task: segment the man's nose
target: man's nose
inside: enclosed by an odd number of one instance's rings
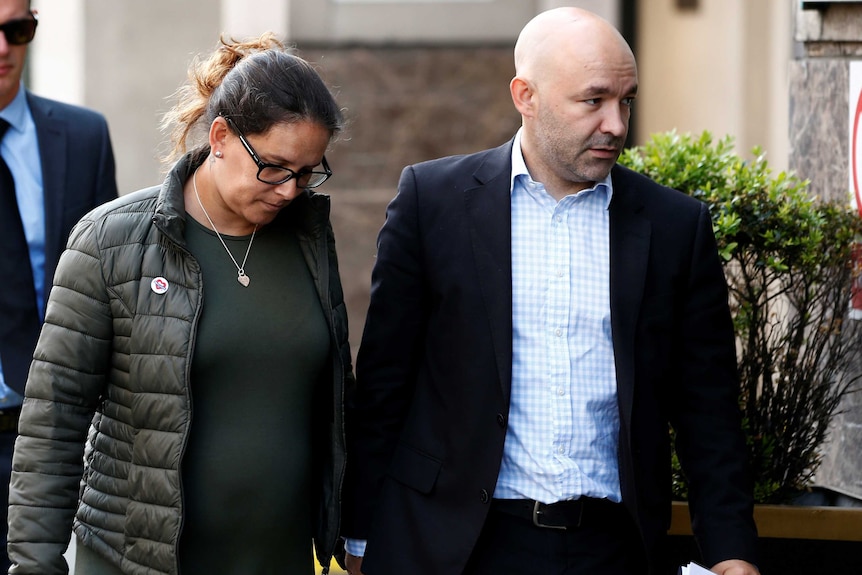
[[[0,32],[0,54],[5,54],[9,52],[10,45],[6,38],[5,32]]]
[[[629,108],[622,104],[611,104],[610,102],[605,111],[601,128],[603,133],[608,133],[621,138],[625,137],[627,133],[629,117]]]

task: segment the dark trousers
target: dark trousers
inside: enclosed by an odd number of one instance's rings
[[[586,520],[583,525],[562,530],[535,526],[531,520],[501,511],[493,504],[476,546],[464,571],[464,575],[642,575],[647,571],[642,543],[633,521],[622,505],[609,506],[610,511],[595,520]]]

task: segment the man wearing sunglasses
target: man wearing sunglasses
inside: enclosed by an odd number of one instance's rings
[[[0,274],[3,284],[0,294],[0,480],[2,501],[7,501],[13,448],[17,430],[17,417],[30,363],[44,313],[45,304],[55,268],[72,226],[90,209],[117,196],[113,151],[104,117],[91,111],[36,96],[23,87],[22,76],[28,45],[35,37],[38,21],[29,0],[0,0],[0,251]],[[5,573],[10,568],[6,552],[6,507],[4,503],[0,528],[3,538],[0,553],[0,572]]]

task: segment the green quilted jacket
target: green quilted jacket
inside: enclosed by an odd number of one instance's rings
[[[61,258],[29,376],[14,457],[9,509],[11,574],[64,575],[68,570],[62,556],[73,529],[80,541],[131,575],[178,574],[177,550],[183,515],[180,468],[191,419],[189,374],[202,298],[200,266],[185,248],[182,186],[209,150],[202,150],[182,158],[161,185],[125,196],[96,208],[78,223]],[[331,334],[331,394],[323,394],[317,406],[315,440],[330,446],[315,467],[320,476],[319,508],[315,544],[319,561],[328,567],[338,540],[341,491],[345,458],[343,402],[353,382],[346,314],[329,217],[329,197],[309,192],[293,201],[278,217],[291,218],[326,314]],[[166,278],[171,288],[158,296],[150,283],[157,277]]]

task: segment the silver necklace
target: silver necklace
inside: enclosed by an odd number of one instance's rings
[[[236,267],[238,272],[237,281],[244,287],[248,287],[250,280],[249,276],[245,272],[244,267],[248,258],[256,232],[258,226],[255,225],[244,257],[241,266],[237,261],[228,247],[205,208],[200,198],[196,184],[196,177],[197,169],[193,174],[193,189],[199,204],[210,225],[217,235],[219,240],[232,261]]]

